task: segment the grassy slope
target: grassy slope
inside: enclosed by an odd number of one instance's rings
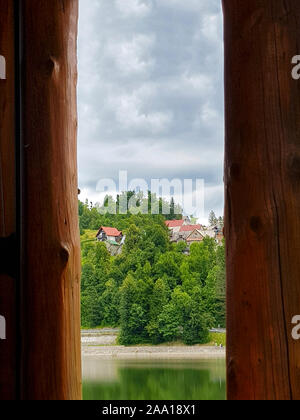
[[[85,230],[85,233],[80,237],[81,243],[82,244],[89,242],[95,242],[96,240],[97,231],[93,230]]]

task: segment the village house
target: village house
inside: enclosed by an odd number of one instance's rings
[[[96,236],[96,237],[99,242],[107,242],[114,243],[118,246],[122,241],[123,237],[123,233],[117,229],[116,228],[108,227],[104,227],[102,226],[99,230]]]
[[[190,225],[191,222],[189,217],[188,216],[184,216],[183,219],[179,220],[169,220],[165,222],[166,225],[170,230],[173,234],[176,233],[178,233],[183,226]]]
[[[214,239],[219,244],[221,244],[223,239],[223,233],[221,228],[219,226],[207,228],[199,224],[193,225],[187,223],[190,219],[187,220],[180,220],[166,221],[166,225],[167,225],[170,231],[170,240],[174,243],[178,243],[183,241],[187,243],[188,247],[193,243],[203,241],[205,237],[209,237]]]
[[[172,233],[172,234],[177,233],[179,232],[184,223],[184,220],[173,220],[169,221],[166,221],[165,223],[166,225]]]
[[[205,230],[205,236],[207,236],[215,239],[218,244],[222,244],[224,238],[223,229],[221,226],[213,226]]]
[[[173,234],[171,238],[171,242],[178,242],[176,243],[183,241],[187,242],[189,245],[194,242],[198,242],[203,240],[204,238],[200,231],[202,227],[201,225],[186,225],[181,227],[178,233]]]
[[[204,236],[203,235],[199,230],[195,229],[193,232],[189,233],[189,235],[186,239],[186,241],[189,246],[193,243],[196,242],[202,242],[204,240]]]
[[[121,254],[126,237],[122,232],[115,228],[109,227],[104,227],[102,226],[99,230],[96,236],[98,242],[104,242],[106,246],[108,251],[112,256],[116,256]]]
[[[181,227],[180,232],[181,233],[190,233],[196,230],[202,230],[202,225],[198,224],[196,225],[185,225]]]

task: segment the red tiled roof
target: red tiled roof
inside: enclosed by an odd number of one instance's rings
[[[202,226],[200,225],[185,225],[187,226],[182,226],[180,230],[180,232],[193,232],[195,230],[201,230],[202,228]]]
[[[171,221],[167,221],[164,223],[168,226],[167,227],[171,228],[176,227],[183,226],[184,220],[169,220]]]
[[[97,235],[98,236],[102,229],[104,231],[107,236],[112,236],[117,237],[121,235],[123,233],[118,230],[118,229],[110,227],[101,227]]]

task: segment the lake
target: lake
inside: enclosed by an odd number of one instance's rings
[[[216,360],[118,360],[112,359],[108,360],[96,358],[83,358],[83,400],[226,400],[226,373],[225,360],[220,359]]]

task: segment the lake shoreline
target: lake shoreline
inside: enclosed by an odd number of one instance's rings
[[[85,400],[202,400],[224,400],[226,396],[226,365],[225,360],[226,350],[212,344],[188,346],[181,343],[167,343],[155,345],[120,346],[117,341],[119,330],[106,328],[108,329],[82,331],[82,359],[83,395]]]
[[[226,351],[225,348],[220,348],[212,346],[186,346],[182,345],[174,346],[134,346],[130,347],[120,346],[108,346],[110,345],[98,346],[88,345],[82,344],[82,356],[85,358],[111,359],[124,360],[140,359],[145,360],[159,360],[192,359],[196,360],[207,359],[225,359],[226,355]]]
[[[197,360],[206,359],[223,359],[227,356],[225,348],[221,348],[210,344],[204,345],[197,345],[189,346],[179,343],[171,343],[156,345],[146,345],[124,346],[116,344],[119,330],[106,328],[98,330],[83,330],[81,336],[82,352],[82,356],[86,358],[94,357],[100,359],[130,360],[135,359],[150,360],[191,359]]]

